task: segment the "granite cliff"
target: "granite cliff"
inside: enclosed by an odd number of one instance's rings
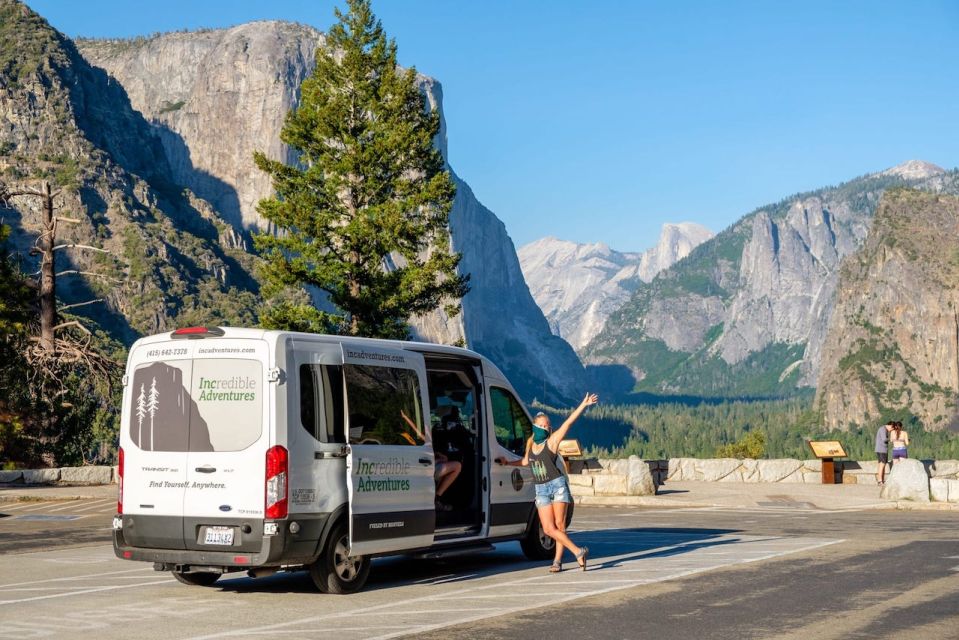
[[[269,180],[251,162],[254,149],[290,163],[296,160],[278,138],[285,114],[297,102],[300,82],[313,71],[315,49],[323,35],[309,26],[267,20],[221,30],[168,34],[130,40],[82,40],[78,46],[90,63],[105,70],[127,93],[134,108],[150,123],[177,181],[213,203],[224,219],[247,230],[263,226],[254,205],[271,191]],[[453,248],[464,255],[460,270],[471,275],[471,291],[463,300],[463,314],[451,320],[439,312],[414,322],[417,337],[451,344],[461,340],[499,363],[525,396],[564,401],[577,398],[585,384],[584,370],[571,346],[549,332],[548,324],[526,288],[514,247],[501,221],[480,203],[466,183],[457,177],[458,192],[449,218]],[[442,85],[421,75],[419,83],[432,108],[442,111]],[[436,142],[445,155],[445,123]]]
[[[838,281],[835,312],[822,348],[821,372],[816,401],[826,426],[839,429],[851,425],[871,425],[894,416],[915,415],[926,428],[959,430],[959,213],[959,197],[900,189],[885,192],[862,250],[843,261]]]
[[[833,311],[840,261],[860,248],[865,240],[883,190],[898,186],[910,186],[933,192],[954,189],[955,174],[925,162],[912,161],[880,173],[867,175],[837,186],[794,196],[747,215],[646,284],[642,283],[585,351],[590,363],[627,366],[639,390],[657,393],[729,397],[784,395],[817,386],[822,347]]]
[[[56,200],[59,215],[79,220],[79,224],[58,224],[58,243],[91,245],[108,253],[68,250],[58,253],[58,270],[73,271],[58,278],[58,294],[63,301],[76,303],[98,298],[101,302],[75,309],[126,342],[141,334],[162,331],[186,322],[241,323],[252,321],[257,286],[250,274],[253,257],[238,248],[240,231],[218,217],[211,205],[179,185],[154,128],[132,107],[126,93],[101,70],[89,65],[70,42],[25,5],[13,0],[0,1],[0,181],[12,187],[48,181],[63,192]],[[40,229],[39,200],[18,196],[2,214],[4,222],[13,227],[12,241],[25,257],[25,270],[34,270],[28,251]]]
[[[692,249],[713,236],[712,232],[698,224],[686,222],[677,224],[664,223],[657,245],[641,253],[629,253],[612,250],[605,243],[583,244],[547,237],[521,247],[518,252],[524,275],[534,298],[549,322],[553,333],[564,338],[577,350],[581,350],[602,330],[609,315],[622,306],[640,283],[650,281],[661,271],[688,255]]]

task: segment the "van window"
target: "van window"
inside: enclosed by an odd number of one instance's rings
[[[495,387],[491,387],[490,392],[493,411],[493,420],[496,439],[500,445],[516,454],[521,455],[525,453],[526,442],[532,434],[532,426],[522,406],[509,391]]]
[[[259,361],[236,359],[195,359],[169,362],[155,362],[137,367],[133,375],[130,432],[132,441],[143,450],[162,451],[238,451],[246,448],[258,440],[262,432],[263,368]]]
[[[204,425],[208,431],[212,451],[238,451],[246,448],[258,440],[262,431],[263,372],[260,361],[233,359],[194,359],[192,397],[194,401],[190,427],[191,433],[191,452],[197,423]]]
[[[316,365],[304,364],[299,367],[300,401],[301,426],[318,441],[329,443],[345,443],[345,435],[343,413],[343,384],[342,367],[337,365]]]
[[[344,367],[349,411],[349,443],[354,444],[416,445],[423,445],[425,441],[418,374],[413,370],[369,365],[348,365]]]

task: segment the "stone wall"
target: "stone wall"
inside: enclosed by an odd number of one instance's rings
[[[573,460],[570,466],[570,484],[574,496],[608,496],[653,495],[656,487],[668,481],[678,482],[684,481],[759,483],[798,483],[821,484],[822,462],[817,460],[777,459],[772,460],[675,458],[668,460],[642,460],[633,456],[629,459]],[[938,461],[919,461],[929,478],[929,490],[932,500],[959,503],[959,461],[942,460]],[[843,484],[877,485],[876,473],[878,465],[876,461],[847,461],[836,462],[837,470],[841,469]],[[647,487],[646,475],[654,488],[650,491]]]
[[[627,459],[610,459],[571,461],[569,479],[571,491],[575,497],[590,496],[632,496],[655,495],[657,485],[662,483],[655,480],[654,472],[659,470],[658,460],[652,463],[642,460],[635,455]]]
[[[35,485],[49,485],[53,484],[66,485],[99,485],[116,483],[118,477],[117,468],[108,466],[85,466],[81,467],[73,467],[21,470],[0,470],[0,484]]]

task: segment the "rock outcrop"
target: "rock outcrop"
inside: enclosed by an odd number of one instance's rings
[[[612,250],[605,243],[581,244],[547,237],[521,247],[518,252],[524,276],[534,298],[549,322],[553,333],[564,338],[577,350],[584,348],[603,328],[609,315],[623,304],[640,283],[650,281],[661,271],[688,255],[692,249],[713,236],[712,232],[697,223],[664,224],[657,245],[641,253],[628,253]]]
[[[882,498],[890,500],[906,500],[920,502],[930,502],[930,479],[922,462],[914,459],[903,459],[895,462],[890,473],[886,477],[885,484],[880,494]]]
[[[62,191],[56,202],[59,214],[80,222],[58,225],[58,243],[91,245],[107,253],[67,251],[58,254],[59,270],[78,271],[58,278],[58,296],[65,302],[103,301],[76,309],[119,338],[129,341],[138,334],[160,332],[182,322],[249,322],[257,283],[250,276],[253,257],[237,248],[238,231],[216,215],[209,204],[177,184],[156,131],[131,104],[123,88],[81,57],[72,43],[21,2],[0,0],[0,179],[9,186],[34,185],[45,179]],[[41,215],[37,198],[21,197],[11,199],[12,210],[4,211],[4,222],[13,226],[12,240],[33,271],[28,251],[40,230]]]
[[[794,393],[798,388],[815,386],[819,378],[822,349],[835,303],[840,262],[864,244],[880,195],[889,187],[910,186],[933,192],[958,192],[956,174],[924,162],[912,161],[880,173],[868,175],[840,185],[796,196],[753,212],[691,252],[689,256],[663,272],[650,283],[640,285],[625,304],[608,321],[605,328],[584,351],[587,361],[598,364],[621,364],[631,368],[640,391],[715,396],[761,396]]]
[[[825,425],[831,428],[870,424],[893,412],[913,414],[929,429],[959,428],[959,235],[959,197],[900,189],[885,192],[866,242],[860,251],[843,262],[836,298],[837,304],[822,351],[822,369],[817,397]]]
[[[167,34],[130,40],[81,40],[80,49],[91,63],[106,70],[128,92],[133,106],[151,122],[178,181],[214,203],[225,219],[249,229],[265,227],[255,210],[256,203],[271,193],[269,177],[254,167],[252,156],[254,149],[285,162],[296,161],[288,148],[279,141],[285,113],[297,102],[300,82],[313,71],[315,47],[322,42],[323,34],[308,26],[266,20],[221,30]],[[464,298],[462,316],[451,319],[438,312],[413,321],[417,338],[451,344],[465,339],[467,345],[493,358],[519,387],[522,395],[561,402],[577,399],[585,384],[585,371],[572,349],[561,339],[550,334],[549,327],[526,288],[512,242],[501,222],[477,200],[465,182],[457,178],[458,191],[450,218],[453,249],[462,253],[461,272],[471,273],[471,292]],[[420,85],[431,107],[442,112],[442,90],[438,81],[420,76]],[[436,143],[445,155],[446,140],[444,123]]]

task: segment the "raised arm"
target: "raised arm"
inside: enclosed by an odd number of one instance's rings
[[[550,450],[554,451],[558,450],[559,445],[573,424],[582,414],[586,408],[598,402],[598,396],[588,392],[580,405],[574,410],[558,429],[557,429],[549,436],[548,443]]]

